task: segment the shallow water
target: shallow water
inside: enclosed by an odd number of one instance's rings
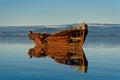
[[[0,80],[41,80],[119,80],[120,78],[120,55],[120,44],[118,40],[119,40],[119,38],[113,39],[115,38],[99,38],[101,39],[93,38],[87,38],[87,39],[84,46],[83,45],[83,50],[85,54],[88,61],[88,66],[86,74],[81,71],[78,71],[76,66],[71,66],[63,64],[56,63],[53,59],[47,56],[45,57],[40,58],[32,57],[34,58],[29,58],[28,52],[31,47],[32,49],[35,45],[31,42],[27,42],[27,39],[23,39],[22,41],[18,39],[15,41],[17,39],[6,39],[0,42]],[[11,40],[11,42],[7,41],[10,40]]]

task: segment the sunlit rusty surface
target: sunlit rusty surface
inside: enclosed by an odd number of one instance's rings
[[[71,28],[67,30],[63,30],[56,32],[52,34],[44,33],[35,33],[37,32],[33,33],[31,30],[30,33],[28,35],[29,39],[33,40],[35,43],[35,44],[40,45],[45,45],[49,46],[47,45],[53,46],[58,45],[63,46],[61,45],[67,46],[72,44],[76,44],[76,43],[80,45],[81,47],[83,45],[85,40],[88,33],[88,29],[87,24],[83,23],[82,26],[78,25],[77,24],[76,28]]]

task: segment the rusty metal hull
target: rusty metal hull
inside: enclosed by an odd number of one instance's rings
[[[35,43],[35,44],[44,46],[48,45],[46,46],[65,46],[69,47],[67,46],[77,45],[75,44],[82,46],[83,45],[85,40],[88,33],[87,23],[86,25],[85,22],[82,26],[78,25],[78,26],[75,27],[77,28],[71,28],[67,30],[63,30],[53,33],[55,34],[40,33],[34,33],[30,31],[30,33],[28,35],[29,39],[33,40]]]

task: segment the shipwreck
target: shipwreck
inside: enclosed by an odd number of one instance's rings
[[[80,46],[82,46],[83,45],[85,40],[88,33],[88,28],[86,23],[81,23],[83,24],[77,24],[76,27],[72,28],[72,27],[66,30],[61,30],[56,32],[52,34],[44,33],[36,33],[38,32],[33,33],[31,30],[28,35],[29,39],[33,40],[35,43],[35,44],[44,46],[45,48],[46,44],[48,46],[66,46],[67,47],[75,45]]]

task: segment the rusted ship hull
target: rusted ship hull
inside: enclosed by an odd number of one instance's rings
[[[82,46],[83,45],[85,40],[88,33],[88,29],[87,24],[83,23],[82,26],[78,25],[77,24],[76,28],[71,28],[67,30],[63,30],[53,33],[55,34],[40,33],[33,33],[31,30],[30,33],[28,35],[29,39],[34,40],[35,44],[44,46],[48,45],[47,46],[51,45],[49,46],[64,46],[68,47],[74,45],[78,45]]]

